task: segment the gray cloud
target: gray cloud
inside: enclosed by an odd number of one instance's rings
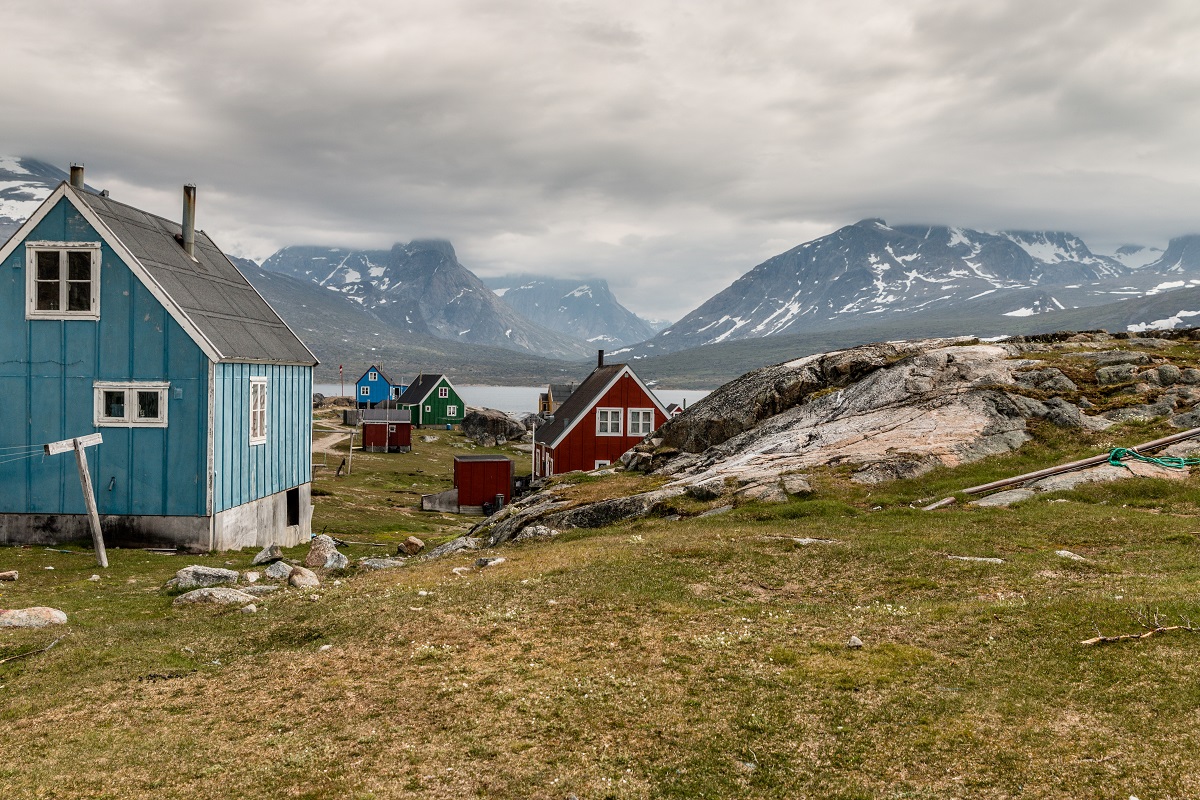
[[[88,163],[89,181],[128,201],[169,216],[177,214],[179,184],[194,180],[201,189],[201,223],[230,252],[262,258],[281,245],[300,243],[382,246],[420,236],[451,237],[463,262],[483,275],[514,271],[606,276],[624,303],[644,314],[678,317],[764,258],[865,216],[981,227],[1064,228],[1100,245],[1156,242],[1199,229],[1200,159],[1194,154],[1200,77],[1194,50],[1200,7],[1182,0],[1153,3],[940,0],[736,3],[707,0],[629,5],[476,0],[249,3],[225,0],[164,3],[45,0],[6,9],[0,152]]]

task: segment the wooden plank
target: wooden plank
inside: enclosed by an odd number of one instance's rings
[[[87,447],[101,444],[103,440],[101,433],[95,433],[81,437],[45,444],[44,449],[45,455],[55,455],[67,452],[76,448],[77,444],[81,447]]]
[[[88,512],[92,537],[98,564],[103,568],[108,568],[108,563],[95,498],[82,439],[74,439],[74,447],[84,498]]]

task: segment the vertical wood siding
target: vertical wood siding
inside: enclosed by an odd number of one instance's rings
[[[656,430],[666,422],[666,418],[636,380],[626,374],[588,409],[563,442],[551,452],[555,475],[574,470],[593,470],[597,461],[616,462],[622,454],[642,440],[643,434],[629,435],[628,410],[632,408],[654,409],[652,429]],[[598,436],[596,429],[596,408],[620,408],[622,412],[622,436]]]
[[[312,376],[310,367],[236,363],[216,364],[214,383],[214,470],[213,509],[218,512],[309,482],[311,478],[311,430]],[[250,377],[266,377],[268,382],[267,436],[265,444],[253,445],[249,443]]]
[[[86,513],[73,456],[67,454],[9,462],[4,454],[19,452],[18,448],[101,432],[105,442],[87,451],[100,514],[202,516],[206,509],[206,468],[207,358],[106,244],[100,254],[100,320],[25,320],[25,247],[20,247],[0,265],[0,403],[6,422],[0,422],[0,513],[79,514]],[[167,381],[168,428],[94,427],[93,381]],[[63,199],[39,224],[28,238],[35,241],[98,241],[102,237]]]

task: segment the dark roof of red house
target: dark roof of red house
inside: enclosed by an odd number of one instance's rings
[[[624,364],[612,364],[596,368],[571,394],[567,400],[555,410],[553,422],[535,430],[535,442],[546,443],[555,441],[575,419],[584,414],[595,404],[604,393],[610,382],[628,365]]]

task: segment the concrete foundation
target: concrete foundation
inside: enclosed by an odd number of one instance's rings
[[[311,537],[311,520],[313,511],[311,501],[311,484],[304,484],[299,487],[262,498],[219,513],[214,518],[213,550],[231,550],[245,547],[262,548],[274,543],[284,547],[290,547],[308,541]],[[288,525],[288,492],[298,492],[295,525]]]
[[[214,517],[150,516],[101,516],[101,525],[106,546],[115,547],[173,546],[198,552],[238,549],[245,547],[261,548],[273,543],[289,548],[311,539],[311,484],[306,484],[219,513]],[[59,545],[80,540],[90,545],[91,537],[88,517],[83,515],[0,514],[0,545],[32,544],[37,545]],[[293,493],[291,514],[297,524],[289,525],[289,493]]]
[[[458,500],[458,489],[452,489],[436,494],[426,495],[422,495],[421,502],[421,509],[425,511],[437,511],[449,513],[458,513],[459,509]]]

